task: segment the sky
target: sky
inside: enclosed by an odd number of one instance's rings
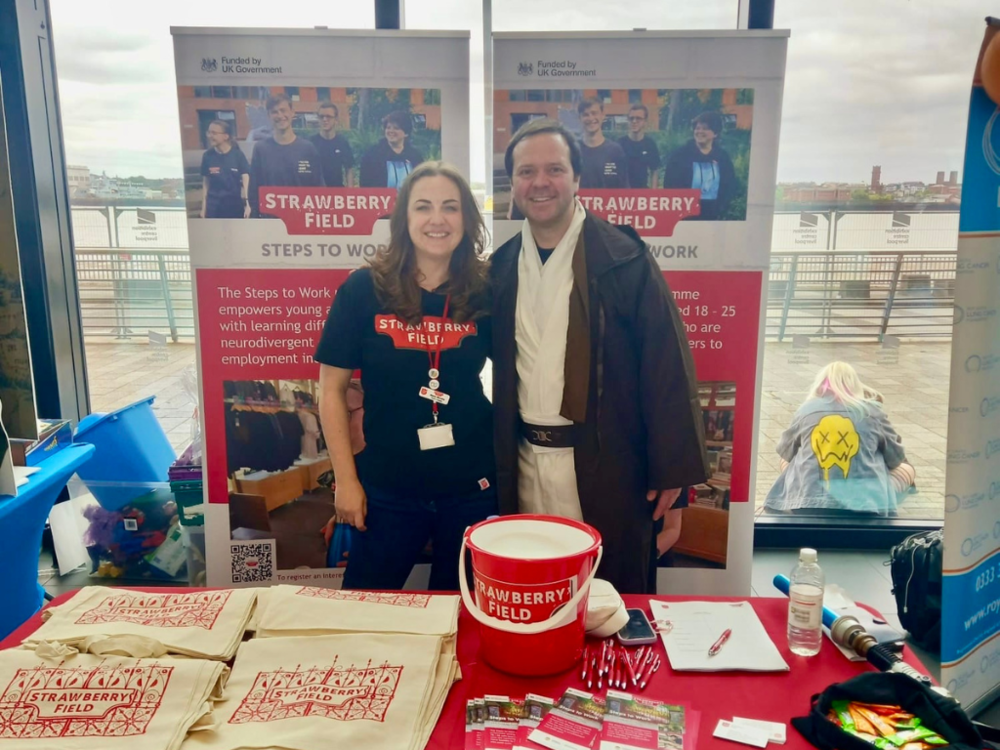
[[[881,164],[883,183],[911,180],[932,182],[938,170],[961,172],[970,83],[988,12],[996,9],[995,0],[776,0],[775,27],[791,29],[782,119],[778,171],[778,182],[815,181],[868,182],[873,164]],[[194,26],[374,28],[374,1],[286,0],[276,15],[273,2],[206,3],[202,0],[136,1],[132,0],[50,0],[67,162],[122,176],[180,177],[182,169],[170,26]],[[600,0],[492,0],[493,31],[672,29],[735,29],[739,0],[632,0],[628,5]],[[481,5],[473,0],[404,0],[405,27],[415,29],[462,29],[472,31],[470,99],[472,180],[484,180],[483,31]]]

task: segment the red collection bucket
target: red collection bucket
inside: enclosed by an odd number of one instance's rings
[[[553,516],[527,514],[495,518],[478,523],[466,530],[459,559],[459,581],[464,604],[479,624],[483,659],[497,670],[520,676],[537,676],[555,674],[568,670],[580,659],[583,650],[589,589],[603,554],[601,535],[592,527],[579,521]],[[475,600],[470,594],[465,568],[465,548],[471,550]]]

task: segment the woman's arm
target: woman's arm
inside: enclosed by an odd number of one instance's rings
[[[350,417],[347,402],[347,391],[353,374],[351,370],[327,365],[320,365],[320,386],[321,390],[320,411],[323,433],[330,451],[336,484],[335,504],[338,517],[344,522],[357,527],[360,531],[365,531],[366,497],[358,477],[350,437]]]

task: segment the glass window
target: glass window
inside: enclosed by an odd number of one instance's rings
[[[331,91],[329,87],[317,87],[316,92],[317,100],[321,102],[331,100]]]
[[[642,90],[638,89],[628,89],[628,102],[631,104],[642,103]]]
[[[201,184],[199,169],[208,121],[219,119],[234,121],[238,140],[245,140],[250,126],[243,109],[233,106],[216,108],[219,99],[261,103],[271,94],[266,87],[196,86],[192,94],[207,105],[198,109],[197,125],[182,131],[178,120],[170,26],[245,26],[309,28],[330,15],[328,0],[298,0],[276,14],[266,7],[251,4],[234,15],[231,7],[190,0],[143,4],[140,14],[131,0],[51,0],[64,139],[68,164],[75,164],[71,195],[75,265],[80,295],[91,405],[94,412],[110,412],[151,395],[157,397],[153,408],[178,453],[190,443],[196,405],[183,384],[196,375],[191,275],[187,246],[185,183]],[[347,28],[374,28],[373,3],[353,3],[337,9],[337,22]],[[94,108],[115,114],[95,123]]]
[[[526,91],[522,90],[511,90],[508,92],[510,101],[514,101],[521,102],[526,101],[527,97]]]
[[[298,101],[300,97],[299,88],[298,86],[285,86],[285,93],[290,97],[292,101]]]
[[[982,33],[982,24],[968,23],[991,10],[986,0],[957,0],[946,5],[906,4],[874,0],[856,13],[829,14],[830,4],[816,0],[776,3],[775,27],[790,28],[770,277],[756,486],[759,522],[779,523],[792,516],[808,515],[827,522],[943,519],[954,273],[965,132],[971,78]],[[861,444],[878,445],[874,456],[864,453]]]
[[[527,101],[540,102],[546,101],[546,92],[539,90],[536,89],[532,90],[527,90]]]

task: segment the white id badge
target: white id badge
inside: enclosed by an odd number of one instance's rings
[[[420,444],[420,449],[423,451],[452,446],[455,445],[452,428],[452,424],[439,423],[438,424],[426,426],[417,430]]]

